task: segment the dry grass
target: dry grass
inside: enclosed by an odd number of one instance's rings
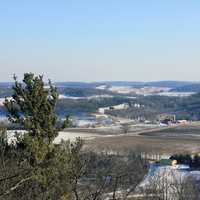
[[[189,153],[191,154],[200,153],[200,123],[194,123],[187,125],[168,128],[161,129],[153,131],[153,130],[148,131],[144,131],[138,134],[133,134],[129,133],[128,135],[107,137],[99,137],[92,140],[86,141],[86,147],[95,151],[100,151],[104,150],[121,152],[122,151],[127,151],[131,150],[149,153],[156,154],[168,154],[168,155],[176,153]]]

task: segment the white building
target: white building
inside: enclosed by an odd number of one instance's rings
[[[128,109],[129,107],[130,106],[126,103],[122,103],[124,104],[121,104],[113,106],[107,107],[103,107],[98,109],[98,112],[102,114],[105,114],[106,111],[111,110],[115,110]]]

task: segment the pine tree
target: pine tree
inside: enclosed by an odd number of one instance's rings
[[[41,162],[44,158],[47,153],[51,150],[51,146],[53,141],[58,134],[58,129],[56,126],[57,117],[54,110],[58,99],[58,93],[56,89],[49,80],[49,86],[44,86],[43,76],[35,76],[31,73],[26,73],[24,76],[23,83],[18,83],[16,76],[14,76],[15,83],[13,87],[14,94],[12,96],[12,100],[6,99],[5,104],[8,111],[8,117],[11,122],[19,124],[28,134],[24,138],[23,144],[26,144],[26,148],[28,148],[32,156],[32,160],[35,163]]]
[[[68,182],[69,176],[68,169],[70,152],[59,145],[55,145],[53,142],[58,133],[61,128],[65,128],[68,124],[69,121],[68,116],[63,124],[59,126],[57,124],[58,120],[54,110],[59,96],[56,88],[52,84],[50,80],[46,86],[43,80],[43,76],[36,76],[31,73],[25,73],[22,83],[18,82],[16,76],[14,76],[14,83],[13,90],[14,92],[11,99],[5,99],[5,106],[8,112],[8,118],[11,122],[19,125],[21,129],[25,130],[25,133],[16,136],[16,144],[12,145],[9,145],[9,153],[5,152],[6,157],[11,164],[6,166],[6,170],[10,173],[3,180],[5,179],[4,183],[10,183],[0,193],[0,200],[3,195],[3,199],[24,199],[22,200],[31,199],[57,199],[66,199],[69,195],[69,187]],[[26,188],[29,192],[25,192],[22,188]],[[9,160],[8,153],[12,156]]]

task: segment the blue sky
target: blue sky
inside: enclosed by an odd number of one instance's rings
[[[200,80],[200,1],[196,0],[86,0],[13,0],[0,1],[0,81],[11,80],[12,74],[16,73],[20,78],[24,72],[33,72],[43,74],[47,77],[57,81],[88,81],[111,80],[127,80],[132,81],[147,80]]]

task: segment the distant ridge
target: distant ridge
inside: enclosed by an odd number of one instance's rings
[[[113,86],[120,87],[145,87],[167,87],[172,89],[172,91],[174,91],[187,92],[191,90],[195,92],[200,90],[200,89],[198,89],[200,86],[200,82],[184,81],[170,81],[166,80],[168,81],[152,81],[148,82],[130,81],[109,81],[89,82],[75,82],[71,81],[65,82],[54,82],[55,85],[60,88],[64,87],[65,88],[95,88],[99,86],[104,85],[108,87],[108,88]],[[3,88],[8,88],[12,87],[13,83],[14,82],[0,82],[0,87]]]
[[[98,82],[56,82],[55,85],[59,87],[79,88],[94,88],[103,85],[105,85],[109,87],[115,86],[118,87],[167,87],[173,89],[180,87],[182,87],[193,84],[196,84],[196,82],[182,81],[158,81],[146,82],[128,81],[102,81]]]
[[[200,92],[200,83],[196,84],[198,83],[194,84],[192,84],[179,87],[172,89],[171,92]]]

